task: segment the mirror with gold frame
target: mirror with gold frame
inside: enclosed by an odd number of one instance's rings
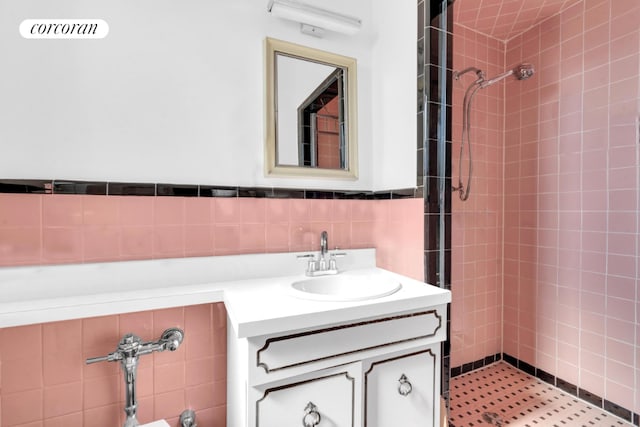
[[[265,42],[266,62],[266,124],[265,167],[267,176],[290,176],[357,180],[357,106],[356,83],[356,59],[283,41],[267,38]]]

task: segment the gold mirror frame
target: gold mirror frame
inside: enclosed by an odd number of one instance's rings
[[[265,41],[266,67],[265,73],[266,103],[266,114],[265,175],[271,177],[327,178],[331,179],[354,180],[358,179],[357,134],[357,80],[356,59],[283,41],[266,37]],[[276,57],[278,53],[303,60],[339,67],[346,71],[346,117],[346,129],[348,160],[348,169],[326,169],[311,167],[277,164],[277,153],[276,84]]]

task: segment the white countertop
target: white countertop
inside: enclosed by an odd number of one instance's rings
[[[394,294],[381,298],[349,302],[314,301],[295,297],[288,290],[288,285],[294,281],[304,279],[306,260],[297,258],[301,253],[262,254],[66,265],[0,268],[0,328],[14,326],[215,302],[224,302],[234,329],[239,337],[247,337],[373,317],[448,303],[451,299],[451,292],[390,272],[375,268],[375,249],[361,249],[342,251],[348,255],[338,260],[339,268],[347,271],[362,270],[374,271],[401,282],[402,288]]]

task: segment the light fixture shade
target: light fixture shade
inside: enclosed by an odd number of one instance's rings
[[[361,20],[354,17],[344,15],[292,0],[269,0],[268,9],[273,15],[289,20],[322,28],[326,30],[352,35],[359,31],[361,24]]]

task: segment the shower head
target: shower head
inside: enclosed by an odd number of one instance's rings
[[[528,63],[523,63],[518,65],[512,69],[490,79],[483,81],[480,85],[481,88],[485,88],[494,84],[502,80],[511,75],[514,75],[516,79],[521,80],[525,80],[531,77],[534,73],[534,68],[532,64]]]

